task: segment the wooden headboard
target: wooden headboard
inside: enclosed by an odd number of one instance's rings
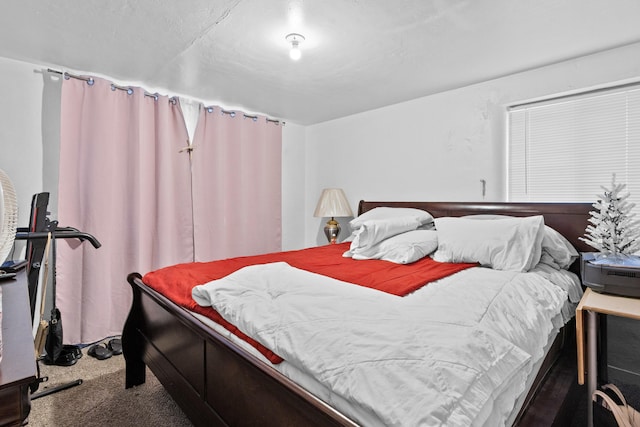
[[[522,216],[543,215],[545,224],[555,229],[569,240],[579,252],[590,252],[594,249],[577,238],[584,236],[590,215],[589,213],[593,208],[591,203],[560,203],[476,202],[382,202],[361,200],[358,209],[358,215],[377,207],[408,207],[421,209],[427,211],[435,217],[452,216],[461,216],[479,214],[493,214],[515,216]]]

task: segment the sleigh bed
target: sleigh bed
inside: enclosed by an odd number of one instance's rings
[[[329,392],[318,391],[312,380],[304,376],[290,375],[289,370],[277,368],[265,355],[214,322],[179,305],[144,283],[140,274],[132,273],[127,277],[133,291],[133,303],[123,331],[123,349],[126,362],[126,388],[145,383],[145,374],[147,365],[193,423],[198,426],[252,426],[261,425],[284,426],[349,426],[370,424],[368,415],[358,418],[359,409],[350,410],[348,399],[337,399]],[[506,420],[512,425],[565,425],[578,398],[575,363],[575,347],[572,343],[573,324],[565,319],[562,327],[550,332],[546,343],[540,346],[539,356],[526,379],[526,388],[519,393]],[[586,203],[493,203],[437,202],[382,202],[360,201],[358,216],[380,207],[422,209],[436,218],[474,216],[477,220],[502,218],[500,216],[521,217],[544,216],[544,225],[560,233],[580,252],[589,249],[577,238],[583,235],[588,222],[591,205]],[[377,384],[378,390],[383,391],[392,386]],[[576,261],[568,270],[578,273]],[[573,305],[562,309],[571,313]],[[427,285],[437,291],[437,285]]]

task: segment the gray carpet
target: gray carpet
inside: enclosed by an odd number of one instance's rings
[[[105,360],[99,360],[87,355],[86,347],[81,358],[73,367],[50,366],[40,363],[42,377],[49,376],[49,381],[41,384],[36,393],[52,387],[79,379],[83,380],[82,384],[56,393],[41,397],[33,401],[28,421],[28,426],[35,427],[116,425],[121,426],[193,426],[149,370],[147,370],[147,380],[144,385],[125,390],[124,359],[121,354]]]

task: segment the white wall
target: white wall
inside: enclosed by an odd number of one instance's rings
[[[307,246],[327,243],[321,230],[326,219],[313,218],[312,213],[322,188],[336,186],[344,189],[355,213],[359,199],[384,200],[483,201],[481,178],[487,182],[485,201],[506,200],[506,107],[514,103],[630,80],[640,80],[640,43],[631,45],[462,88],[307,127],[306,224],[305,241]],[[347,218],[341,220],[343,227],[341,238],[348,236]]]
[[[48,182],[44,182],[43,154],[44,156],[42,124],[43,82],[43,75],[40,71],[42,67],[35,66],[31,64],[0,58],[0,91],[2,98],[0,105],[0,168],[8,174],[16,190],[19,208],[19,226],[27,226],[32,195],[38,192],[45,191],[50,187]]]
[[[283,250],[326,243],[321,229],[326,219],[313,217],[313,211],[322,187],[343,187],[355,212],[359,199],[404,200],[482,200],[480,178],[487,181],[486,200],[505,200],[505,107],[511,103],[633,79],[640,79],[640,43],[522,73],[307,127],[287,123],[283,130]],[[0,58],[0,88],[3,98],[0,108],[0,167],[7,172],[16,186],[20,208],[20,224],[27,224],[31,196],[38,191],[55,192],[57,153],[46,141],[54,140],[58,131],[54,125],[56,112],[50,104],[43,124],[43,103],[47,90],[55,91],[55,82],[43,83],[42,66]],[[348,234],[347,219],[343,219],[343,238]]]
[[[283,226],[282,233],[282,250],[288,250],[299,249],[305,246],[305,163],[305,127],[291,123],[286,123],[282,130],[282,222]]]

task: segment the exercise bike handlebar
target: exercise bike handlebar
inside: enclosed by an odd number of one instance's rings
[[[57,227],[51,231],[55,238],[76,238],[82,241],[86,240],[90,242],[95,249],[100,248],[101,244],[93,235],[83,232],[71,227]],[[49,233],[48,231],[31,232],[26,228],[17,228],[15,239],[18,240],[46,239]]]

